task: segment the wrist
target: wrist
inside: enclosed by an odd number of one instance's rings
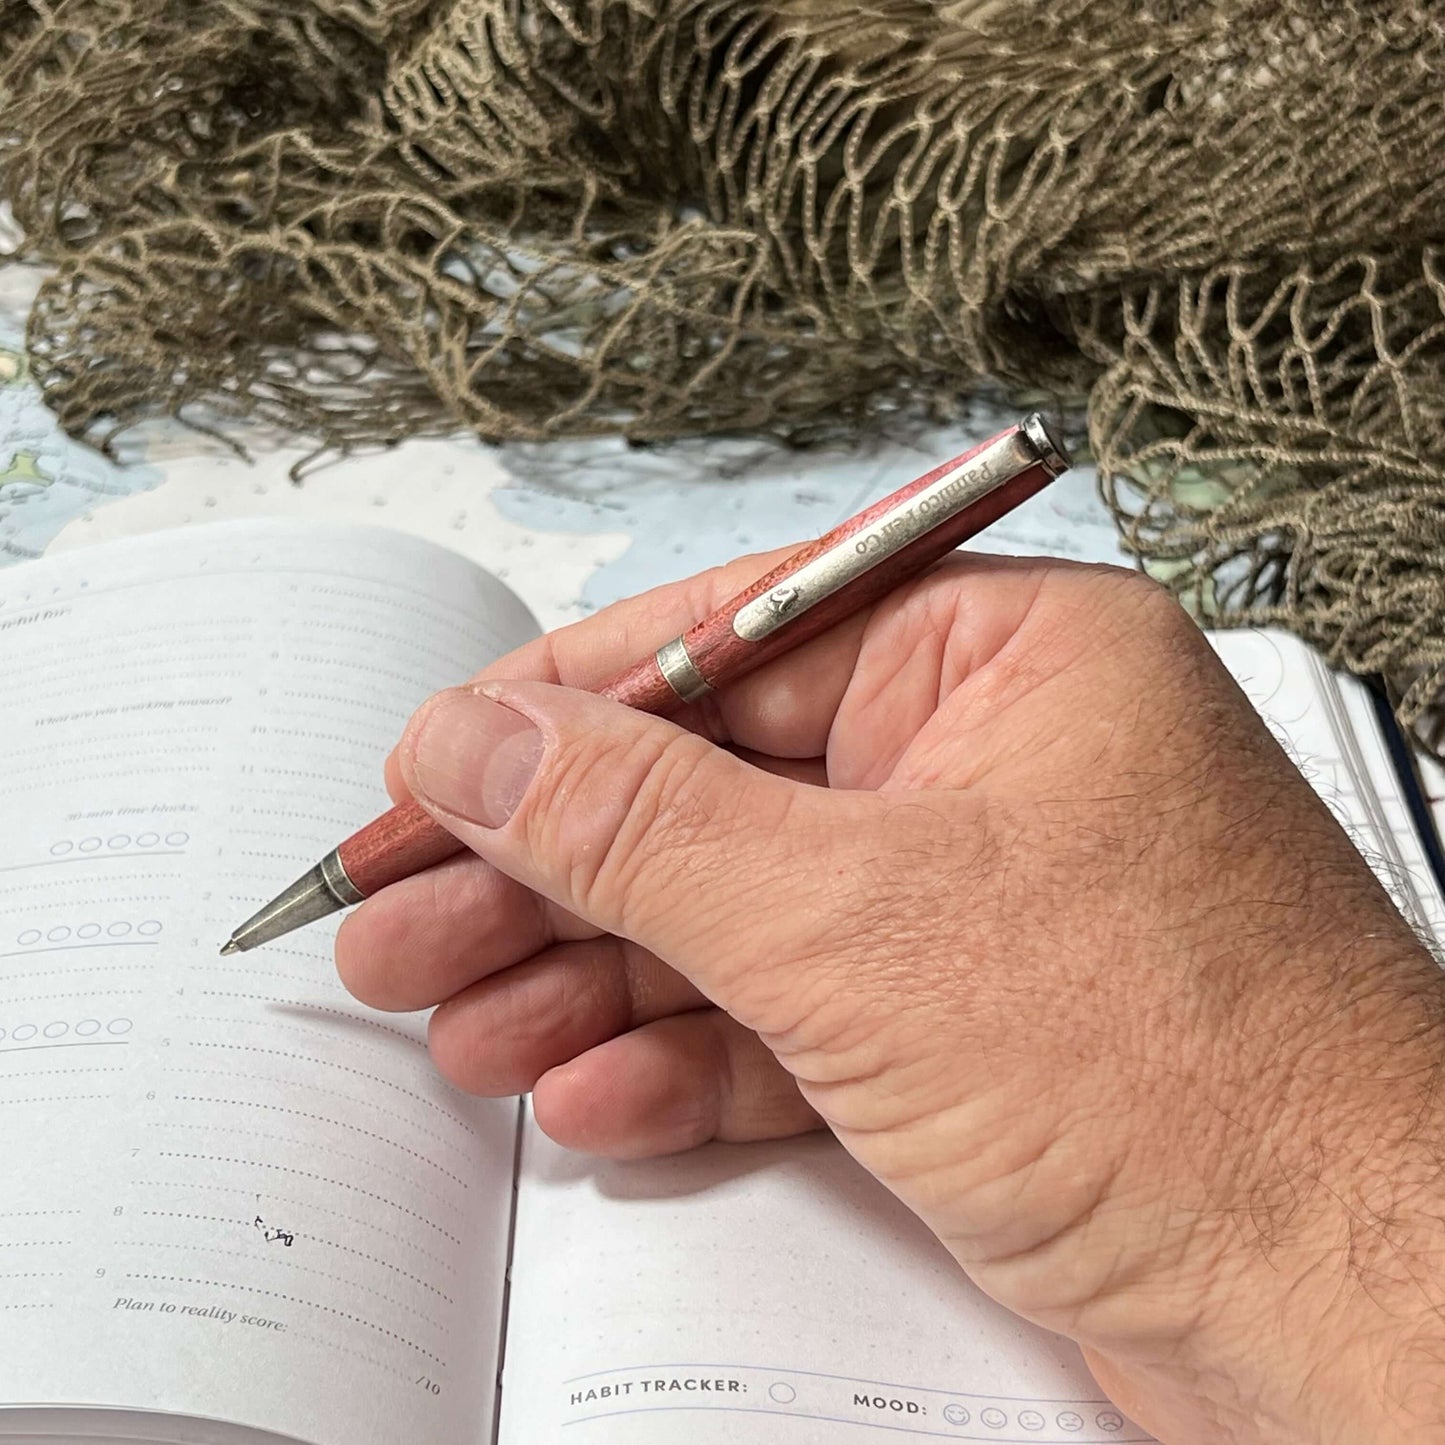
[[[1311,988],[1287,960],[1263,970],[1241,1038],[1185,1067],[1196,1082],[1190,1111],[1161,1132],[1152,1170],[1154,1201],[1129,1232],[1131,1240],[1169,1241],[1151,1263],[1136,1258],[1131,1285],[1105,1312],[1090,1311],[1078,1333],[1106,1390],[1156,1436],[1186,1445],[1377,1445],[1445,1439],[1445,1099],[1437,1098],[1445,1057],[1445,978],[1414,944],[1388,957],[1356,949],[1349,966]],[[1129,1408],[1147,1400],[1153,1414]]]
[[[1430,1310],[1430,1318],[1419,1329],[1409,1332],[1400,1342],[1391,1365],[1385,1372],[1385,1388],[1381,1414],[1391,1432],[1381,1436],[1388,1442],[1418,1442],[1424,1440],[1445,1440],[1445,1326],[1439,1308]]]
[[[1374,1174],[1349,1181],[1362,1187],[1352,1200],[1342,1189],[1335,1228],[1297,1284],[1298,1296],[1282,1321],[1295,1340],[1289,1376],[1301,1381],[1302,1417],[1315,1423],[1308,1440],[1324,1445],[1392,1445],[1445,1439],[1445,1190],[1434,1180],[1411,1179],[1423,1158],[1398,1155],[1399,1174],[1389,1180]],[[1431,1149],[1434,1173],[1440,1172],[1440,1149]]]
[[[1305,1039],[1296,1050],[1282,1049],[1278,1087],[1259,1089],[1268,1115],[1258,1123],[1259,1150],[1250,1187],[1235,1197],[1235,1218],[1228,1227],[1238,1274],[1214,1290],[1213,1312],[1235,1352],[1237,1378],[1248,1379],[1253,1360],[1261,1409],[1260,1443],[1300,1440],[1301,1445],[1354,1445],[1445,1439],[1445,1106],[1438,1094],[1445,1058],[1445,981],[1422,949],[1355,957],[1320,1017],[1291,1024]]]

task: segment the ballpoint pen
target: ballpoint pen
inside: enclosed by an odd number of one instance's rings
[[[1042,417],[1033,413],[1018,425],[923,475],[804,547],[703,620],[593,691],[647,713],[667,714],[732,681],[883,597],[1029,498],[1069,467],[1069,457]],[[244,923],[221,949],[223,955],[249,950],[351,905],[462,850],[462,845],[415,802],[400,803],[350,837]]]

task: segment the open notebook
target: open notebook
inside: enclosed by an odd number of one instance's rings
[[[67,553],[0,576],[0,1438],[236,1442],[267,1433],[322,1445],[664,1445],[818,1445],[889,1438],[1054,1442],[1138,1442],[1144,1435],[1099,1395],[1073,1346],[1014,1319],[970,1287],[935,1243],[826,1139],[704,1151],[655,1163],[603,1166],[556,1149],[511,1102],[468,1099],[439,1080],[427,1063],[423,1019],[371,1014],[336,983],[325,926],[230,960],[215,951],[236,921],[384,804],[378,764],[416,702],[535,633],[526,608],[500,584],[453,554],[380,530],[243,522]],[[1443,912],[1367,699],[1286,638],[1241,634],[1217,644],[1424,930]]]

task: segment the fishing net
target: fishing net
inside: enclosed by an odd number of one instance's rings
[[[982,379],[1087,400],[1091,444],[1127,544],[1190,603],[1220,623],[1281,621],[1322,646],[1335,663],[1391,678],[1402,718],[1428,732],[1445,673],[1445,169],[1445,29],[1418,0],[369,0],[0,0],[0,189],[25,234],[25,255],[53,267],[29,324],[33,371],[67,429],[102,443],[142,417],[165,413],[224,431],[231,417],[270,423],[340,451],[463,426],[496,440],[620,433],[640,442],[701,433],[761,431],[802,442],[912,410],[946,416]]]

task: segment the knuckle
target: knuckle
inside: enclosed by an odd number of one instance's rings
[[[706,895],[721,866],[719,860],[720,803],[700,781],[711,747],[691,734],[678,733],[646,761],[619,806],[613,827],[593,856],[585,878],[590,903],[605,895],[624,935],[643,925],[648,917],[676,900],[676,888],[686,880],[694,903]]]
[[[553,859],[563,874],[570,907],[592,920],[623,934],[644,913],[662,906],[685,874],[696,883],[705,883],[713,848],[701,846],[704,837],[714,841],[727,805],[702,779],[712,759],[712,745],[679,729],[660,738],[652,730],[619,738],[595,734],[558,749],[545,786],[524,819],[528,845],[536,855]]]
[[[1100,570],[1109,574],[1104,580],[1111,590],[1117,606],[1150,635],[1161,637],[1170,637],[1197,632],[1196,625],[1173,593],[1164,585],[1142,571],[1110,565]]]
[[[1210,649],[1196,621],[1168,588],[1140,571],[1108,564],[1092,565],[1081,575],[1083,584],[1069,589],[1066,611],[1070,621],[1068,651],[1070,660],[1097,666],[1106,657],[1114,660],[1106,665],[1153,673],[1183,665],[1193,668]]]

